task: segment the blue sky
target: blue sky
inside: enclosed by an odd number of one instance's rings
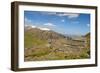
[[[59,33],[63,34],[78,35],[84,35],[89,32],[90,32],[90,14],[75,13],[58,12],[51,12],[37,11],[24,11],[24,24],[27,25],[31,25],[39,27],[47,28]]]

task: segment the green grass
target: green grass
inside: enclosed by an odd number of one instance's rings
[[[89,35],[90,37],[89,33],[86,37],[87,42],[87,46],[83,48],[85,49],[81,50],[83,51],[79,53],[77,50],[77,52],[69,53],[66,54],[66,53],[60,51],[54,52],[55,49],[60,49],[58,47],[56,48],[57,47],[49,48],[45,46],[48,42],[46,41],[48,40],[38,38],[42,36],[37,37],[38,35],[37,34],[33,34],[30,32],[25,32],[24,37],[24,46],[25,48],[29,48],[30,49],[31,48],[35,51],[31,52],[31,54],[26,57],[27,59],[27,57],[31,59],[28,60],[31,60],[36,61],[34,60],[38,61],[39,59],[39,61],[46,60],[63,60],[67,59],[65,60],[70,59],[82,59],[89,58],[90,52],[90,39]],[[64,40],[59,39],[59,42],[57,42],[63,44]],[[57,45],[58,46],[61,44]],[[32,48],[33,47],[35,48]]]
[[[28,32],[29,33],[25,33],[24,38],[24,47],[26,48],[30,48],[34,46],[37,46],[46,44],[48,42],[46,40],[42,40],[34,36],[34,34],[32,34]]]
[[[32,53],[33,58],[34,56],[38,56],[37,57],[43,56],[49,53],[50,51],[50,49],[46,48],[41,48],[36,50]]]

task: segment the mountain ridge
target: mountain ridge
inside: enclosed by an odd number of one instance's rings
[[[26,30],[28,28],[29,29],[36,28],[41,30],[50,31],[50,29],[48,28],[39,27],[31,25],[25,25]]]

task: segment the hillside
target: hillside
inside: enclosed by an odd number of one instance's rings
[[[86,47],[83,39],[79,39],[77,40],[73,39],[69,39],[69,38],[59,33],[53,31],[46,28],[44,29],[45,28],[40,28],[32,27],[34,28],[28,27],[25,28],[24,38],[25,56],[24,54],[25,58],[25,61],[35,61],[39,60],[37,61],[41,60],[39,61],[44,60],[56,60],[71,59],[80,59],[89,58],[89,54],[87,54]],[[84,38],[86,37],[81,37]]]
[[[88,54],[90,54],[90,33],[88,33],[84,36],[86,37],[86,43],[87,41],[86,45],[86,49],[87,47]]]
[[[49,40],[52,40],[52,42],[55,40],[59,39],[63,39],[64,41],[65,37],[65,36],[52,31],[47,31],[41,30],[37,28],[33,28],[33,29],[26,30],[24,36],[25,34],[25,47],[30,48],[34,45],[35,46],[36,45],[37,46],[42,45],[46,43],[48,43]],[[35,42],[35,43],[34,44],[34,42]]]

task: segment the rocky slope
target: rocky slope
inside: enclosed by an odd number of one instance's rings
[[[46,28],[41,28],[37,27],[39,28],[32,26],[34,27],[27,26],[26,28],[25,26],[24,41],[25,53],[24,58],[25,56],[25,61],[34,61],[49,60],[55,60],[70,59],[76,59],[89,58],[89,53],[86,52],[88,51],[84,49],[88,48],[85,46],[86,44],[85,45],[84,40],[80,39],[80,41],[78,40],[70,39],[63,35],[59,33],[58,33]]]

